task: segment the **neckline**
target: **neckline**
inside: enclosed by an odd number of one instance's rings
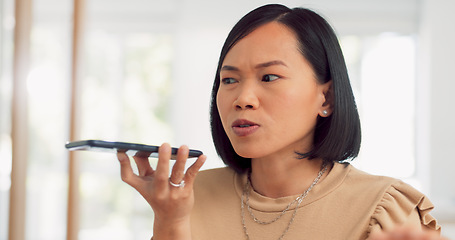
[[[315,185],[308,195],[303,200],[299,207],[303,207],[325,196],[340,186],[351,169],[351,165],[348,163],[334,163],[333,167],[324,180]],[[252,209],[264,212],[280,212],[291,202],[297,198],[301,194],[277,198],[271,198],[260,194],[253,190],[250,192],[249,203]],[[240,174],[236,173],[234,179],[235,190],[240,200],[245,185],[247,182],[248,173]],[[289,209],[293,209],[296,207],[292,207]]]

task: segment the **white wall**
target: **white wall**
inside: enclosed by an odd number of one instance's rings
[[[455,78],[453,72],[455,65],[455,26],[455,16],[453,12],[455,8],[455,1],[449,0],[425,0],[421,6],[420,39],[420,71],[418,103],[419,113],[418,118],[421,122],[417,131],[422,133],[419,147],[422,166],[420,171],[427,172],[426,178],[428,179],[429,195],[437,207],[435,213],[443,221],[450,219],[455,222],[455,176],[454,172],[455,166],[455,157],[453,153],[455,146],[455,119],[453,91],[455,87]]]

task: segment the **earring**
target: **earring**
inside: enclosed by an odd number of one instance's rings
[[[328,113],[328,111],[327,110],[323,110],[322,113],[325,117]]]

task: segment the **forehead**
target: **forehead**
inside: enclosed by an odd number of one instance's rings
[[[243,38],[233,46],[227,54],[222,65],[229,65],[237,62],[241,63],[247,60],[255,62],[260,62],[274,60],[294,60],[303,58],[303,57],[298,48],[299,45],[295,33],[286,26],[277,22],[270,22],[259,27]]]

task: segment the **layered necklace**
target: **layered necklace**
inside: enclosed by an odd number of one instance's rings
[[[250,238],[245,221],[245,204],[250,216],[254,222],[262,225],[266,225],[271,224],[277,221],[287,213],[291,206],[296,205],[290,220],[288,224],[282,233],[278,240],[282,240],[292,224],[295,218],[298,209],[301,203],[311,190],[318,182],[327,169],[327,165],[323,164],[317,176],[314,180],[310,187],[306,190],[294,200],[285,207],[278,216],[268,221],[263,221],[258,219],[254,214],[250,206],[249,201],[251,181],[250,178],[251,172],[249,173],[248,178],[243,191],[241,199],[241,213],[243,229],[247,240],[250,240]]]

